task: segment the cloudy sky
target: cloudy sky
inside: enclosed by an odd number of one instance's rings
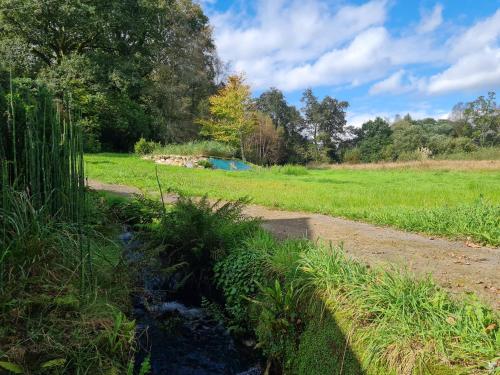
[[[357,125],[374,116],[392,117],[396,114],[410,113],[415,117],[446,117],[453,105],[460,101],[469,101],[492,90],[500,91],[500,0],[370,0],[256,0],[252,1],[200,0],[212,23],[219,53],[223,60],[230,63],[233,71],[244,71],[256,96],[271,86],[282,89],[291,103],[300,107],[301,92],[310,86],[318,96],[329,95],[350,102],[349,123]]]

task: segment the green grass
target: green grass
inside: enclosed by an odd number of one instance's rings
[[[387,366],[402,374],[409,374],[420,368],[426,373],[426,362],[431,358],[440,358],[443,363],[454,366],[472,366],[485,365],[497,355],[500,343],[500,332],[498,328],[498,316],[489,308],[473,299],[455,302],[429,278],[425,279],[418,279],[404,272],[369,269],[346,257],[342,249],[329,247],[321,245],[303,254],[299,264],[304,276],[302,281],[312,289],[317,297],[326,305],[328,310],[336,312],[336,318],[346,331],[353,332],[353,348],[361,348],[360,357],[363,366]]]
[[[222,157],[229,158],[233,157],[236,151],[232,146],[215,141],[197,141],[181,144],[169,144],[155,148],[152,154],[159,155],[182,155]]]
[[[251,197],[253,203],[281,209],[311,212],[343,217],[383,225],[389,225],[410,231],[422,232],[456,238],[470,237],[477,241],[496,246],[500,244],[500,171],[452,171],[394,169],[390,170],[352,170],[348,169],[318,170],[293,167],[278,167],[237,173],[221,171],[191,169],[159,165],[158,174],[164,190],[169,188],[191,196],[200,196],[207,194],[212,198],[235,199],[245,196]],[[155,175],[155,164],[132,155],[118,154],[86,155],[86,168],[89,178],[104,182],[134,186],[149,192],[158,191]]]
[[[500,147],[483,147],[476,151],[470,152],[464,152],[448,154],[439,155],[434,158],[437,160],[500,160]]]

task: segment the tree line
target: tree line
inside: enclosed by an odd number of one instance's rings
[[[360,127],[348,126],[346,119],[347,102],[325,96],[321,101],[309,88],[303,92],[300,109],[288,104],[282,92],[275,88],[269,89],[256,98],[252,99],[249,86],[245,84],[242,74],[229,77],[226,85],[210,98],[209,119],[201,119],[202,134],[239,148],[243,159],[246,154],[251,161],[261,164],[351,162],[349,163],[407,160],[418,160],[438,155],[463,152],[471,152],[481,147],[492,147],[500,145],[500,111],[496,104],[494,91],[469,103],[459,103],[453,109],[449,119],[412,119],[410,115],[398,116],[391,122],[380,117],[366,122]]]
[[[42,86],[48,87],[57,97],[69,96],[85,131],[85,147],[87,151],[130,151],[139,137],[155,138],[168,142],[177,142],[195,138],[199,132],[199,126],[193,121],[207,110],[207,99],[217,88],[222,65],[217,55],[208,19],[199,5],[189,0],[11,0],[0,0],[0,89],[8,93],[10,82],[36,91]]]
[[[190,0],[42,0],[0,0],[0,101],[5,102],[13,85],[21,92],[51,90],[57,98],[71,103],[84,131],[84,147],[87,152],[110,151],[130,151],[137,140],[143,138],[162,143],[181,143],[198,139],[212,138],[231,145],[239,150],[239,156],[260,164],[306,163],[311,162],[374,162],[382,160],[402,160],[455,152],[469,152],[479,147],[499,145],[499,112],[493,92],[470,103],[456,105],[448,120],[423,119],[414,121],[409,115],[398,117],[391,123],[381,118],[366,122],[359,128],[348,126],[346,119],[347,102],[328,96],[319,99],[310,88],[303,92],[300,108],[289,104],[279,89],[271,88],[254,99],[242,75],[225,77],[227,69],[217,55],[209,20],[199,5]]]

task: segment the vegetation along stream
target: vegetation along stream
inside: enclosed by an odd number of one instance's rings
[[[139,268],[139,291],[133,295],[133,314],[137,322],[138,352],[136,356],[136,371],[140,371],[140,365],[149,360],[152,374],[192,375],[219,374],[257,375],[262,373],[255,355],[250,354],[249,349],[236,344],[226,327],[211,312],[195,303],[200,298],[185,291],[180,293],[176,292],[181,281],[177,273],[165,277],[161,272],[150,267]],[[141,251],[142,242],[134,239],[134,234],[128,231],[119,235],[124,247],[125,258],[129,264],[139,264],[144,255]]]

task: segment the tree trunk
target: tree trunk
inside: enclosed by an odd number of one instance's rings
[[[243,141],[243,137],[241,135],[240,140],[240,147],[241,157],[244,162],[246,161],[244,153]]]

